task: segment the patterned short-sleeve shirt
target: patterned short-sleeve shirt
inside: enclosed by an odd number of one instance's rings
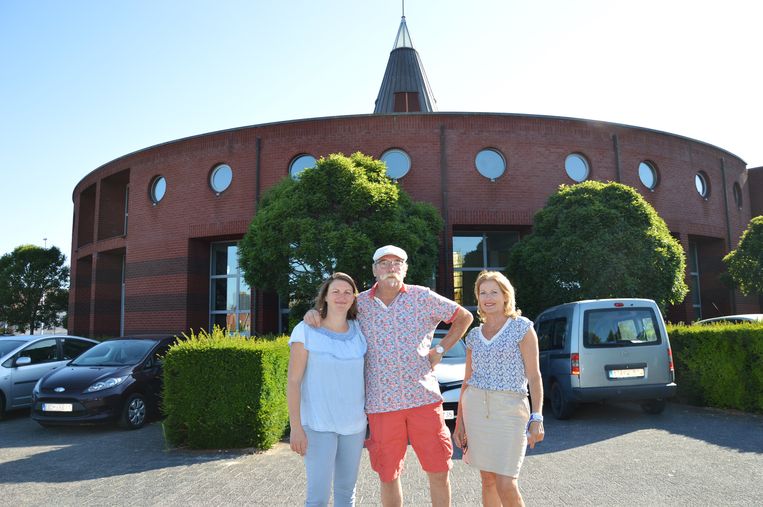
[[[474,328],[469,332],[466,338],[466,347],[471,350],[472,372],[468,385],[487,390],[513,391],[525,394],[529,393],[527,387],[528,382],[525,371],[523,358],[519,346],[520,342],[533,324],[529,319],[520,316],[516,318],[509,318],[499,332],[488,341],[482,334],[482,326]]]
[[[459,308],[458,304],[433,292],[429,288],[413,285],[405,285],[395,300],[388,307],[375,298],[376,286],[358,295],[358,321],[367,340],[366,369],[366,413],[377,413],[408,409],[442,401],[437,380],[432,371],[428,357],[434,330],[441,321],[451,322]]]

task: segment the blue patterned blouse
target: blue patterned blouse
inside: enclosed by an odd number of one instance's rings
[[[528,393],[527,385],[528,383],[519,344],[532,325],[532,321],[522,316],[515,318],[509,318],[499,332],[488,341],[482,334],[482,326],[471,329],[466,338],[466,347],[472,351],[472,375],[467,384],[485,390],[514,391],[524,394]]]

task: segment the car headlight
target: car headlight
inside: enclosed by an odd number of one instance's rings
[[[84,391],[87,393],[95,392],[114,387],[122,383],[127,377],[123,376],[124,377],[114,377],[99,381],[89,387]]]

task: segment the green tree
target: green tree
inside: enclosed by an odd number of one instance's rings
[[[326,276],[335,271],[342,271],[351,275],[361,287],[372,284],[371,257],[377,247],[387,244],[395,244],[405,249],[413,261],[409,266],[407,281],[425,284],[431,280],[437,261],[442,220],[436,208],[429,204],[415,202],[395,183],[387,177],[384,163],[359,153],[348,156],[333,154],[319,160],[314,168],[305,169],[297,180],[287,178],[265,193],[255,216],[239,247],[240,263],[246,280],[251,286],[276,292],[291,303],[293,316],[300,317],[311,304],[318,286]]]
[[[62,321],[61,314],[67,310],[68,296],[69,269],[65,264],[65,257],[57,247],[43,248],[32,245],[22,245],[0,258],[0,313],[7,322],[22,332],[29,330],[30,334],[38,327],[60,325]]]
[[[763,295],[763,215],[753,218],[741,237],[737,248],[725,256],[723,260],[727,264],[729,275],[742,293],[746,295],[754,294]]]
[[[570,186],[562,185],[534,217],[533,231],[511,250],[507,275],[517,285],[517,304],[531,317],[548,307],[580,299],[618,297],[637,297],[654,299],[663,310],[667,305],[681,303],[688,291],[684,280],[685,256],[680,244],[670,233],[665,223],[650,204],[632,188],[621,184],[590,181]]]

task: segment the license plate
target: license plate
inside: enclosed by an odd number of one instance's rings
[[[633,368],[635,369],[630,369],[608,370],[609,378],[614,379],[645,377],[645,372],[643,368]]]
[[[455,419],[455,415],[454,410],[445,410],[443,411],[444,419],[446,420],[450,420]]]
[[[73,405],[64,403],[42,403],[42,411],[47,412],[73,412]]]

